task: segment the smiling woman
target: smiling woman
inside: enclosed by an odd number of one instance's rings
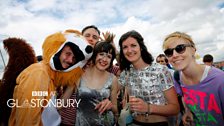
[[[224,88],[223,90],[224,82],[224,72],[214,67],[205,65],[201,65],[196,62],[196,56],[195,58],[196,50],[195,43],[189,35],[185,33],[181,32],[175,32],[168,35],[163,42],[163,46],[164,52],[168,58],[169,61],[175,69],[179,71],[180,84],[177,82],[174,83],[178,94],[183,94],[183,101],[185,104],[185,113],[182,118],[185,125],[200,125],[219,126],[224,125],[224,121],[223,118],[224,114],[222,110],[224,109],[224,105],[223,104],[224,100],[222,96],[224,95]]]
[[[90,65],[84,69],[85,71],[78,83],[78,90],[73,90],[77,87],[73,86],[69,86],[66,90],[63,96],[63,99],[68,99],[66,98],[73,99],[75,95],[77,98],[82,99],[77,110],[77,116],[76,114],[76,110],[70,110],[70,112],[68,108],[63,108],[61,111],[62,115],[62,124],[70,125],[87,126],[94,125],[111,126],[116,123],[116,117],[118,113],[117,110],[117,90],[118,82],[116,76],[106,70],[111,67],[114,59],[115,59],[115,50],[109,40],[104,40],[96,43],[93,50],[93,54],[90,60]],[[70,119],[70,115],[75,114],[74,118]],[[70,120],[68,121],[63,121],[64,120]],[[62,114],[65,113],[67,114]]]
[[[134,118],[133,122],[130,126],[146,126],[150,125],[157,126],[168,126],[168,122],[167,117],[169,116],[176,115],[179,111],[179,107],[175,91],[173,85],[172,77],[170,72],[166,66],[157,63],[153,63],[153,57],[148,51],[144,43],[143,37],[136,31],[132,30],[122,35],[119,41],[120,51],[120,60],[121,66],[124,71],[120,75],[119,81],[122,85],[126,87],[126,99],[130,98],[129,99],[130,110],[132,111]]]
[[[91,125],[95,125],[110,126],[114,125],[116,121],[117,109],[117,78],[111,73],[107,72],[107,69],[111,67],[114,59],[115,59],[115,50],[112,45],[108,42],[103,41],[96,43],[96,44],[94,48],[93,54],[91,58],[91,62],[93,63],[90,67],[86,68],[85,72],[82,77],[79,85],[78,92],[78,97],[82,100],[80,104],[80,106],[77,111],[76,125],[82,126]]]

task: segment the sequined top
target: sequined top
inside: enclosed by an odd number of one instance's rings
[[[152,63],[152,65],[150,65],[145,68],[138,70],[136,70],[132,64],[129,71],[123,71],[120,76],[119,81],[123,86],[125,86],[130,87],[129,94],[129,95],[133,95],[142,99],[146,102],[151,104],[164,105],[167,103],[167,102],[164,95],[164,91],[172,87],[173,87],[173,83],[172,76],[167,67],[159,64],[157,63]]]
[[[79,90],[78,88],[78,99],[81,99],[79,106],[77,109],[76,124],[78,126],[110,126],[114,125],[114,116],[111,110],[109,110],[105,111],[101,116],[98,111],[99,110],[95,110],[95,106],[104,99],[109,98],[111,93],[112,84],[113,76],[115,76],[111,73],[108,79],[104,85],[101,89],[92,89],[87,87],[85,79],[81,78]]]

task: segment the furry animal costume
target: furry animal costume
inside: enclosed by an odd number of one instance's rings
[[[16,80],[16,85],[14,90],[13,97],[15,103],[12,110],[9,121],[9,126],[20,125],[26,126],[31,125],[35,125],[40,126],[44,124],[42,124],[41,115],[43,111],[43,106],[47,106],[47,102],[51,97],[52,93],[54,94],[56,88],[62,85],[74,85],[78,80],[81,76],[82,72],[82,68],[91,56],[92,54],[92,48],[86,41],[82,36],[73,31],[74,32],[68,31],[70,32],[59,32],[51,35],[46,38],[42,46],[43,52],[43,59],[41,62],[32,64],[20,73]],[[60,65],[59,57],[61,52],[65,45],[69,45],[75,56],[75,64],[66,69],[61,69]],[[42,92],[48,92],[44,95],[33,95],[33,91]],[[41,107],[37,100],[42,100],[46,101],[41,104]]]
[[[11,108],[7,106],[7,101],[8,99],[12,99],[13,95],[13,91],[16,84],[16,79],[19,74],[26,68],[30,65],[36,62],[36,59],[34,51],[30,45],[24,40],[19,38],[9,38],[3,41],[4,47],[7,52],[9,55],[9,60],[7,65],[5,68],[4,74],[2,79],[2,83],[0,85],[0,119],[3,125],[7,126],[8,120],[11,112]]]

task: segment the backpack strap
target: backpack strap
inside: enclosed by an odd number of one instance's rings
[[[177,82],[182,94],[183,95],[183,91],[182,90],[180,80],[180,76],[179,71],[175,70],[174,74],[174,78],[176,82]],[[179,94],[178,95],[178,100],[180,107],[180,111],[183,116],[183,114],[185,109],[184,108],[183,102],[182,101],[182,97],[184,97]]]
[[[180,78],[179,71],[175,70],[174,74],[174,78],[178,83],[180,86]]]
[[[183,92],[181,86],[180,79],[180,75],[179,71],[175,70],[174,72],[174,76],[173,74],[175,80],[178,84],[180,91],[181,89],[181,94],[178,95],[183,95]]]

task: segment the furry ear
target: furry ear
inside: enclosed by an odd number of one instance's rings
[[[69,29],[65,30],[65,33],[76,33],[78,35],[82,35],[80,31],[72,29]]]

